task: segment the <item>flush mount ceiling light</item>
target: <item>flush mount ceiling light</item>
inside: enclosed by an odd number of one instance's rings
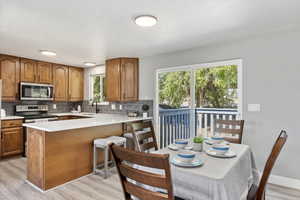
[[[96,66],[96,63],[90,62],[84,62],[84,65],[89,67],[94,66]]]
[[[52,51],[46,50],[40,50],[40,52],[42,55],[49,56],[56,56],[56,53]]]
[[[156,17],[149,15],[140,15],[142,16],[138,16],[135,18],[135,22],[138,26],[145,27],[149,27],[154,26],[157,22],[158,21]]]

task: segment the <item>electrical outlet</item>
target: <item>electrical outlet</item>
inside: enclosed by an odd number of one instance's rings
[[[116,110],[116,105],[115,104],[111,104],[111,108],[112,110]]]
[[[261,110],[261,105],[259,104],[248,104],[248,111],[251,112],[260,112]]]
[[[57,109],[57,105],[55,104],[53,104],[53,109],[56,110]]]
[[[123,109],[122,105],[119,105],[119,110],[122,110]]]

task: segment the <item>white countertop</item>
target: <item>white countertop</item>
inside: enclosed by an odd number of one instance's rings
[[[17,116],[6,116],[4,117],[0,117],[1,120],[13,120],[22,119],[25,117]]]
[[[84,128],[115,124],[131,122],[142,120],[149,120],[153,118],[151,117],[146,117],[148,118],[140,117],[128,117],[127,115],[113,114],[108,114],[82,113],[51,113],[51,114],[59,116],[69,115],[86,116],[90,117],[91,118],[77,119],[72,120],[52,121],[48,122],[28,123],[24,123],[23,126],[40,130],[48,132],[54,132],[67,130]]]

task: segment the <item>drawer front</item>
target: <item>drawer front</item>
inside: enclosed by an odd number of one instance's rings
[[[2,121],[1,122],[1,127],[4,128],[20,127],[22,127],[23,120],[4,120]]]

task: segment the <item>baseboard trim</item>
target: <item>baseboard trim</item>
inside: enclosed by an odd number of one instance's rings
[[[269,181],[268,182],[272,184],[281,186],[294,189],[300,190],[300,180],[298,179],[291,178],[275,175],[271,174],[269,178]]]

